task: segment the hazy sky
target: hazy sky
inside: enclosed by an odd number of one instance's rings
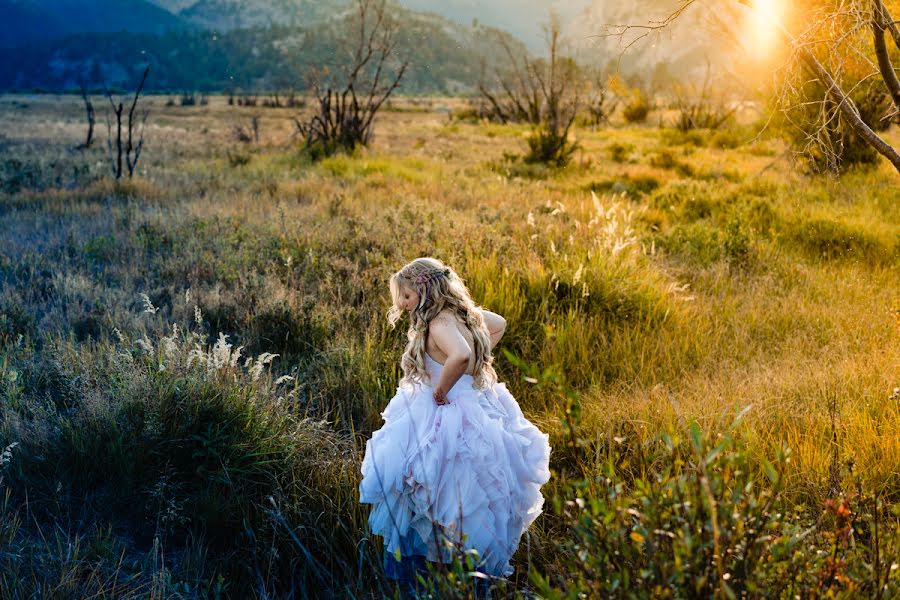
[[[492,0],[488,2],[480,0],[400,0],[402,4],[413,9],[430,11],[463,23],[467,23],[475,19],[482,23],[505,29],[518,37],[534,51],[542,50],[544,43],[542,27],[548,20],[551,11],[556,12],[564,23],[569,23],[592,4],[592,0]]]

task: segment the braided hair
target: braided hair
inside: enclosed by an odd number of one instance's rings
[[[401,367],[404,373],[401,383],[430,382],[425,366],[425,349],[428,325],[443,310],[450,309],[456,319],[465,325],[472,335],[475,363],[473,373],[474,387],[482,389],[496,382],[497,376],[492,364],[493,359],[490,348],[490,335],[480,310],[472,299],[466,286],[453,269],[434,258],[424,257],[414,260],[392,275],[389,282],[393,303],[388,313],[389,322],[393,328],[405,312],[399,305],[399,296],[403,285],[412,289],[419,295],[419,304],[410,314],[411,320],[407,336],[409,340],[401,360]]]

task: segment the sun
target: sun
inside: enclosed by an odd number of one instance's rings
[[[779,36],[778,28],[784,17],[784,0],[751,0],[749,4],[748,35],[751,45],[751,52],[760,57],[769,54],[777,44]]]

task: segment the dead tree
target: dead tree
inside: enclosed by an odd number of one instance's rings
[[[717,129],[721,127],[731,119],[737,111],[737,104],[728,105],[724,96],[714,93],[712,82],[710,66],[707,62],[706,74],[700,87],[692,85],[675,86],[673,106],[676,112],[675,128],[684,132],[696,129]]]
[[[545,29],[548,54],[547,59],[532,59],[528,57],[516,57],[507,42],[501,38],[500,42],[504,48],[510,65],[505,72],[496,71],[495,84],[489,85],[482,81],[479,85],[479,92],[490,107],[494,118],[502,122],[526,122],[532,125],[533,131],[528,139],[529,151],[525,158],[526,162],[538,162],[562,166],[566,165],[577,146],[568,140],[570,130],[578,111],[583,77],[576,62],[563,54],[561,28],[558,19],[552,16],[550,22]]]
[[[123,155],[128,177],[132,178],[143,147],[145,126],[149,113],[149,109],[145,109],[140,113],[139,136],[135,142],[137,122],[136,114],[139,98],[150,70],[149,64],[145,70],[132,100],[127,116],[126,137],[123,141],[123,129],[124,103],[120,98],[118,104],[113,98],[112,94],[108,89],[106,94],[110,103],[111,113],[115,117],[116,125],[115,142],[113,139],[111,114],[107,113],[108,143],[108,154],[114,178],[118,181],[123,175]]]
[[[357,147],[368,145],[371,140],[374,118],[384,103],[399,86],[408,66],[408,60],[396,62],[397,24],[385,13],[385,0],[356,0],[355,29],[350,41],[351,57],[344,69],[340,69],[337,77],[329,76],[322,72],[312,72],[309,77],[309,83],[317,102],[312,116],[304,119],[294,118],[298,135],[304,139],[305,146],[315,154],[331,154],[339,150],[351,151]]]
[[[81,89],[81,94],[85,105],[88,128],[85,141],[75,148],[79,150],[84,150],[90,148],[93,142],[93,137],[95,122],[95,114],[93,105],[91,100],[87,93],[86,85],[82,82]]]
[[[596,72],[589,83],[585,100],[586,109],[588,114],[590,124],[595,128],[605,124],[609,124],[609,119],[618,107],[619,102],[612,93],[602,73]]]
[[[255,114],[251,116],[249,125],[235,125],[232,132],[235,140],[241,143],[247,144],[252,143],[259,144],[259,134],[260,130],[259,123],[259,115]]]
[[[772,24],[792,52],[792,63],[800,64],[807,77],[811,76],[821,84],[821,95],[815,100],[820,106],[818,125],[808,133],[809,144],[818,144],[817,140],[830,138],[826,128],[834,125],[835,119],[840,119],[857,136],[887,160],[900,172],[900,152],[877,133],[873,123],[867,123],[852,96],[855,86],[861,82],[876,78],[888,93],[894,106],[894,112],[900,112],[900,83],[888,52],[885,37],[889,33],[896,49],[900,49],[900,29],[882,0],[852,0],[832,8],[826,6],[812,19],[796,20],[807,25],[802,31],[792,31],[773,17]],[[637,30],[644,32],[631,41],[630,45],[653,32],[667,27],[699,0],[682,0],[677,10],[660,23],[615,26],[614,36]],[[845,81],[841,59],[847,54],[862,56],[867,61],[874,55],[871,71]],[[755,0],[733,0],[756,11]],[[835,152],[826,142],[820,149],[827,154]],[[831,156],[831,162],[836,165],[841,157]],[[868,42],[863,41],[867,30],[871,36]]]

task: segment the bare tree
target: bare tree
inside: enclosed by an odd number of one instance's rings
[[[360,145],[365,146],[370,144],[375,116],[384,103],[399,86],[408,66],[408,60],[398,61],[396,56],[397,40],[397,24],[385,13],[386,0],[356,0],[355,31],[350,42],[352,50],[348,65],[334,77],[323,71],[311,72],[309,79],[317,104],[311,117],[304,119],[294,118],[298,133],[305,141],[306,147],[317,153],[331,154],[341,149],[351,151]]]
[[[239,124],[234,126],[232,131],[234,139],[239,142],[247,144],[252,143],[259,143],[259,133],[260,129],[259,124],[259,114],[255,114],[250,117],[250,121],[248,125]]]
[[[548,54],[548,59],[532,59],[526,56],[516,57],[506,40],[500,39],[508,57],[509,67],[505,72],[496,71],[494,84],[489,85],[483,81],[479,84],[479,92],[490,108],[491,117],[502,122],[527,122],[533,126],[532,135],[528,138],[529,152],[524,159],[529,162],[542,162],[564,167],[577,147],[576,143],[569,141],[569,133],[578,111],[583,77],[575,60],[563,54],[560,22],[553,15],[545,29]]]
[[[715,93],[713,89],[710,67],[708,63],[703,83],[698,86],[688,85],[675,86],[673,106],[676,112],[675,128],[681,131],[689,131],[695,129],[718,129],[730,120],[737,111],[737,104],[729,105],[724,97]]]
[[[900,29],[882,0],[848,0],[847,2],[825,3],[812,17],[798,21],[803,23],[801,31],[792,31],[773,18],[772,25],[791,50],[793,62],[802,66],[802,70],[821,84],[822,94],[815,101],[820,107],[818,125],[809,132],[810,144],[830,139],[826,127],[833,126],[835,119],[841,119],[852,132],[887,160],[900,172],[900,152],[877,133],[873,123],[867,123],[852,95],[857,85],[875,78],[886,88],[896,111],[900,111],[900,84],[888,52],[884,35],[889,34],[896,48],[900,50]],[[654,31],[667,27],[684,13],[691,5],[700,4],[702,0],[681,0],[679,7],[663,21],[656,23],[616,26],[612,35],[620,35],[637,30],[642,32],[629,45]],[[852,56],[870,65],[867,73],[849,78],[844,77],[844,58]],[[834,150],[826,141],[819,145],[823,152],[831,154],[832,165],[840,162],[840,156],[833,156]],[[753,10],[759,10],[754,0],[733,0]],[[865,42],[867,30],[871,37]]]
[[[88,123],[88,129],[85,141],[76,147],[75,149],[82,150],[90,148],[93,142],[93,137],[95,122],[95,114],[92,102],[87,92],[86,86],[82,81],[81,88],[81,94],[85,104],[86,116]]]
[[[588,83],[585,102],[590,124],[595,128],[605,124],[609,124],[609,119],[619,105],[619,101],[612,92],[604,73],[597,71]]]
[[[116,126],[115,143],[113,139],[111,115],[107,113],[108,143],[108,154],[114,176],[118,181],[123,175],[123,155],[128,177],[132,178],[143,147],[145,126],[149,113],[149,109],[145,109],[140,113],[139,136],[135,142],[137,122],[136,113],[140,95],[150,71],[149,64],[144,71],[137,89],[134,94],[127,116],[127,129],[125,133],[127,137],[123,140],[123,129],[124,103],[120,98],[117,103],[113,98],[112,94],[108,89],[106,94],[109,100],[112,113],[116,120]]]

